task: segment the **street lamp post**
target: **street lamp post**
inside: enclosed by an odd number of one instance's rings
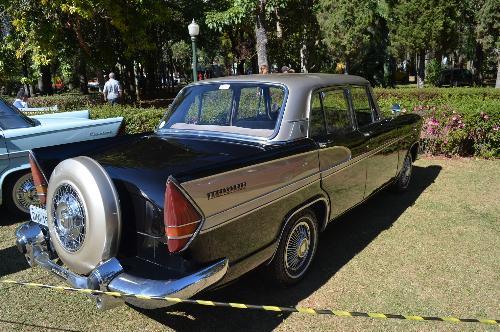
[[[191,22],[188,27],[189,35],[191,36],[192,46],[192,53],[193,51],[192,59],[192,63],[193,79],[195,83],[197,80],[197,65],[196,44],[196,39],[199,33],[199,26],[195,21],[193,18],[192,24]]]

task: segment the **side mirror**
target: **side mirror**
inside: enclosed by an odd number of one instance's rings
[[[400,114],[401,110],[401,108],[400,104],[393,104],[391,108],[391,113],[392,111],[393,116],[396,116]]]

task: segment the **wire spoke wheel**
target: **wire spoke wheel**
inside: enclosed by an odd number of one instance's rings
[[[85,239],[85,226],[86,222],[84,206],[79,195],[71,185],[63,184],[56,189],[53,200],[53,217],[55,229],[58,238],[65,250],[72,252],[78,251],[81,247]]]
[[[290,284],[298,282],[308,269],[315,253],[317,242],[317,222],[314,214],[309,210],[305,210],[299,213],[290,221],[290,225],[286,226],[283,238],[281,240],[275,262],[275,278],[282,284]]]
[[[12,200],[16,207],[21,211],[25,213],[29,213],[29,209],[30,205],[40,206],[40,201],[39,201],[36,189],[31,173],[27,173],[22,176],[14,183],[12,191]]]
[[[412,159],[410,155],[411,154],[408,154],[405,159],[403,167],[401,174],[401,179],[400,179],[402,188],[406,188],[408,185],[411,177],[412,169]]]

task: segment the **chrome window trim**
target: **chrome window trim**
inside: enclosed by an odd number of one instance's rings
[[[286,228],[291,219],[298,213],[312,205],[320,201],[324,201],[326,206],[325,217],[323,221],[322,227],[320,229],[320,225],[317,225],[320,232],[329,223],[329,219],[330,207],[329,200],[325,197],[322,196],[307,203],[299,207],[290,215],[289,215],[284,223],[279,236],[278,237],[276,249],[266,265],[270,264],[274,258],[278,250],[279,244],[280,243]]]
[[[271,142],[278,134],[281,129],[283,116],[286,109],[289,93],[289,88],[283,83],[269,81],[265,82],[248,80],[235,81],[229,80],[216,81],[200,82],[189,85],[180,90],[176,97],[172,102],[172,105],[180,95],[183,90],[191,87],[205,85],[215,85],[228,84],[232,85],[237,84],[246,84],[265,85],[283,88],[284,92],[283,102],[272,134],[268,137],[253,136],[251,135],[233,134],[225,132],[206,131],[192,130],[192,132],[199,133],[201,134],[197,136],[210,137],[218,137],[232,139],[263,142]],[[159,134],[167,133],[186,134],[184,133],[190,134],[188,130],[183,130],[167,128],[163,129],[158,128],[154,131]],[[232,115],[233,110],[231,110]]]
[[[376,154],[390,146],[396,143],[409,136],[410,135],[406,135],[400,138],[396,138],[381,146],[376,149],[371,150],[360,155],[354,158],[348,160],[344,162],[333,166],[321,172],[322,179],[328,177],[341,170],[354,164],[370,157]]]

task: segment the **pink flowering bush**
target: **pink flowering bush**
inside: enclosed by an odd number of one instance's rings
[[[378,89],[374,90],[377,97],[377,101],[382,111],[390,110],[390,106],[395,103],[400,104],[403,110],[420,114],[424,118],[421,136],[421,148],[424,153],[435,155],[460,156],[475,156],[485,158],[500,158],[500,90],[491,88],[437,88],[415,89],[411,88],[397,89]]]

